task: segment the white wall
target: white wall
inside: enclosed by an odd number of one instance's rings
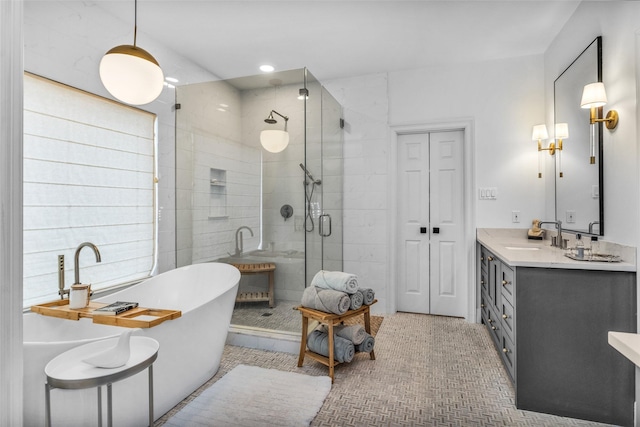
[[[19,1],[4,2],[0,3],[0,49],[2,56],[0,63],[0,234],[0,344],[0,416],[0,426],[19,426],[23,424],[23,407],[22,403],[23,389],[23,350],[22,339],[23,331],[22,298],[23,294],[21,285],[23,269],[22,220],[22,113],[22,96],[23,92],[22,75],[23,54],[22,49],[22,32],[23,4]]]
[[[635,68],[636,52],[635,39],[640,27],[640,2],[582,2],[574,14],[553,42],[545,54],[545,100],[547,125],[553,122],[553,83],[558,76],[582,50],[598,36],[603,37],[603,78],[609,103],[604,110],[616,109],[620,115],[620,121],[614,132],[604,129],[604,164],[604,204],[605,240],[634,246],[638,245],[638,178],[637,96]]]
[[[543,172],[543,179],[537,179],[537,158],[536,143],[531,140],[531,127],[544,120],[542,57],[538,55],[507,60],[439,67],[391,73],[389,77],[390,123],[431,123],[459,118],[471,118],[475,124],[476,187],[498,187],[498,196],[496,200],[477,200],[476,223],[478,227],[519,227],[528,228],[534,218],[545,219],[544,202],[544,183],[553,176]],[[519,210],[521,214],[521,224],[511,223],[511,210]]]
[[[327,88],[343,106],[346,123],[345,132],[345,270],[359,275],[363,286],[373,287],[381,303],[371,309],[375,312],[393,311],[391,292],[396,291],[389,266],[396,249],[388,244],[394,216],[387,187],[391,141],[390,125],[448,122],[470,119],[474,124],[476,187],[498,187],[498,200],[476,200],[475,221],[478,227],[513,227],[528,228],[533,218],[545,218],[545,179],[537,179],[537,144],[531,140],[531,125],[544,121],[543,63],[541,55],[515,59],[370,75],[324,82]],[[512,224],[511,210],[521,211],[521,224]]]

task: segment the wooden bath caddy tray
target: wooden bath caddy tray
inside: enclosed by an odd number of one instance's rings
[[[68,307],[69,300],[58,300],[52,302],[31,306],[31,311],[40,314],[48,316],[72,320],[78,320],[81,318],[93,318],[93,323],[134,328],[149,328],[157,325],[167,320],[172,320],[181,317],[181,311],[164,309],[155,309],[140,307],[132,309],[117,315],[93,315],[94,310],[107,305],[107,303],[93,302],[92,300],[87,307],[80,309],[72,309]]]

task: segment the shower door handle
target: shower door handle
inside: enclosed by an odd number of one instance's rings
[[[328,237],[332,234],[331,221],[331,216],[328,214],[323,214],[318,218],[320,219],[319,224],[319,232],[320,236],[324,237]],[[328,223],[328,227],[325,226],[326,223]],[[324,231],[328,228],[328,232]]]

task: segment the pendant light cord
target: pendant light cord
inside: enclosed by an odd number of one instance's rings
[[[135,0],[134,3],[134,41],[133,46],[136,47],[137,29],[137,0]]]

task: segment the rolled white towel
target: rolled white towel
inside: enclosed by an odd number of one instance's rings
[[[360,308],[363,304],[363,302],[364,298],[362,293],[358,290],[354,293],[349,295],[351,301],[350,308],[352,310],[356,310]]]
[[[354,345],[358,345],[362,343],[368,335],[362,325],[334,325],[334,333],[335,335],[348,340],[352,342]],[[323,332],[328,333],[328,325],[322,325],[316,329]]]
[[[365,332],[365,338],[360,344],[356,345],[355,346],[355,351],[360,352],[365,352],[369,353],[373,350],[375,342],[375,338],[369,334]]]
[[[302,306],[334,314],[343,314],[347,312],[351,303],[349,295],[344,292],[337,291],[332,289],[326,289],[313,286],[309,286],[304,290],[301,302]]]
[[[353,342],[335,335],[333,340],[334,344],[334,360],[341,363],[344,362],[350,362],[353,360],[355,353],[355,348]],[[329,335],[326,333],[319,330],[314,330],[307,336],[307,346],[311,351],[322,355],[329,358]]]
[[[370,288],[359,288],[359,291],[362,292],[363,296],[363,304],[366,305],[371,305],[373,302],[375,298],[375,292]]]
[[[316,286],[321,288],[337,290],[350,294],[355,293],[358,289],[358,280],[356,275],[348,273],[336,271],[329,271],[321,270],[312,278],[311,286]]]

